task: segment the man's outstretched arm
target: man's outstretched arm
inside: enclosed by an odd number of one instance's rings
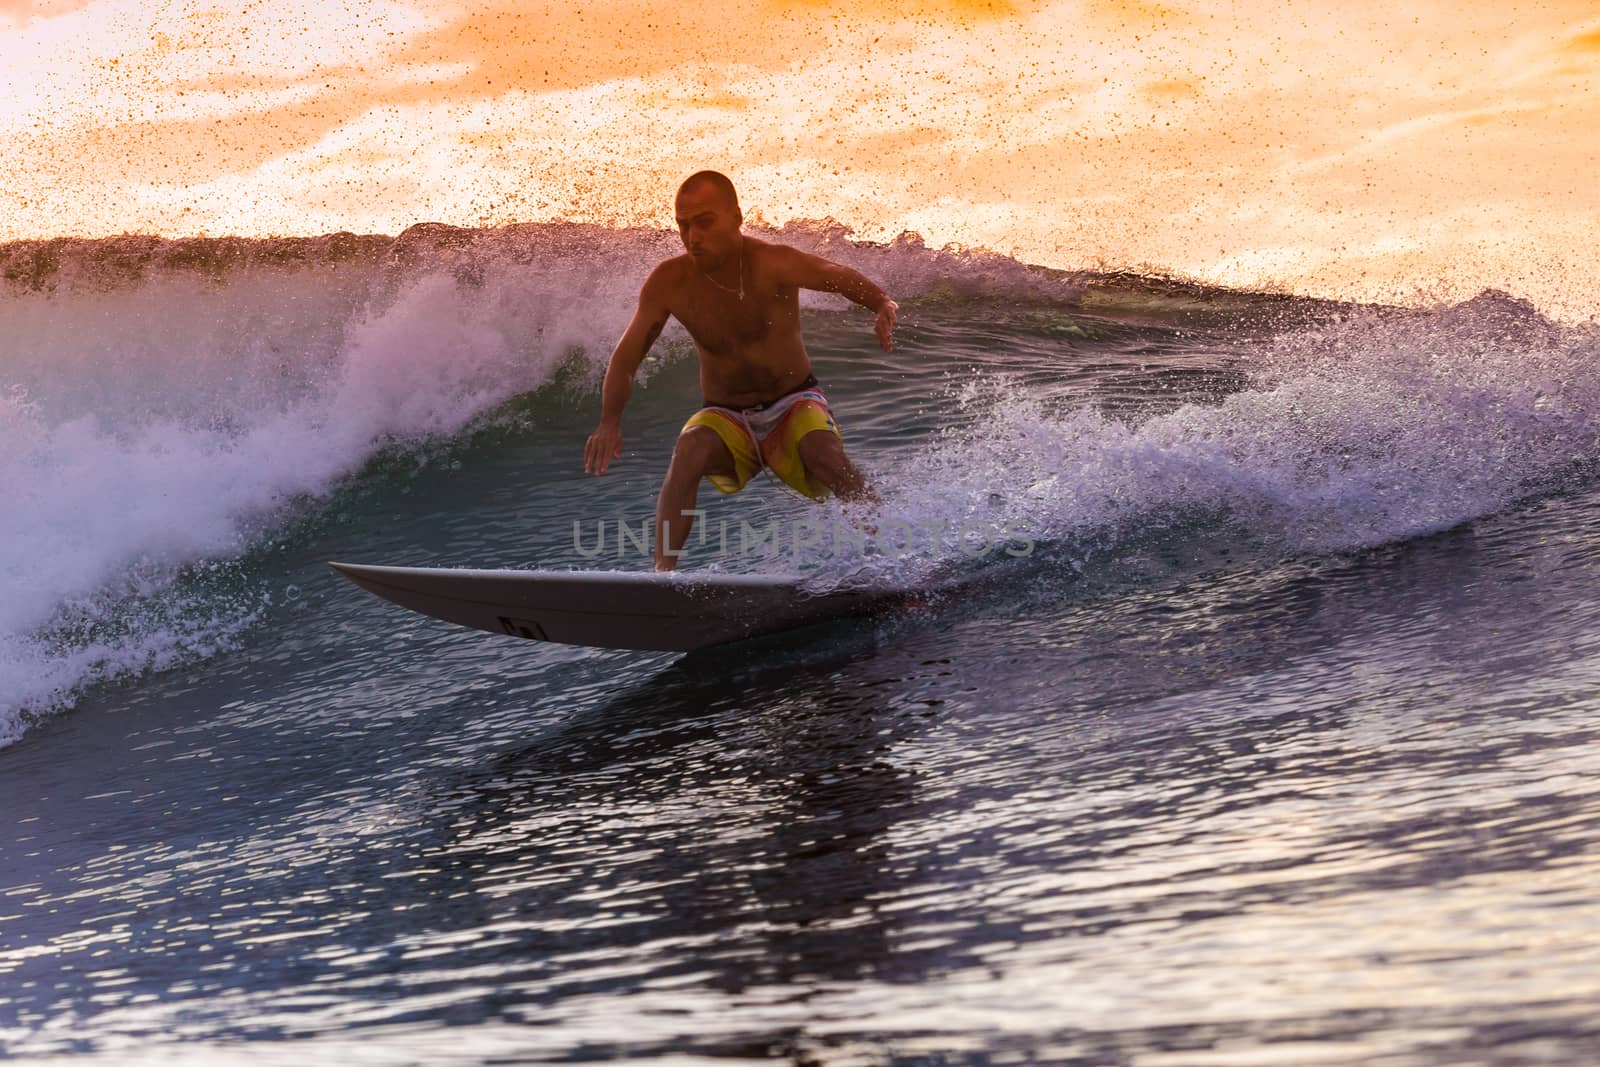
[[[644,283],[633,317],[610,357],[602,388],[602,413],[598,427],[588,439],[585,449],[585,472],[596,475],[603,474],[613,459],[620,457],[622,442],[620,423],[622,412],[631,394],[634,376],[643,360],[665,325],[669,314],[663,297],[664,285],[657,269]]]
[[[876,313],[875,332],[884,351],[892,350],[898,306],[880,287],[854,269],[799,250],[779,245],[777,258],[778,277],[781,282],[801,288],[838,293]]]

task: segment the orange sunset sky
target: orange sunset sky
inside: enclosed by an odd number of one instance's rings
[[[1600,194],[1595,177],[1600,133],[1600,1],[1502,3],[1075,0],[1060,3],[711,0],[699,4],[300,0],[0,0],[0,241],[62,235],[395,233],[420,220],[469,225],[561,219],[669,226],[675,182],[702,165],[725,170],[738,183],[748,213],[769,222],[832,216],[872,239],[916,229],[931,243],[977,244],[1052,266],[1152,268],[1220,283],[1409,302],[1457,299],[1494,285],[1571,321],[1600,312]]]

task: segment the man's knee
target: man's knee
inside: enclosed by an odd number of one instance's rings
[[[697,480],[707,474],[732,473],[732,456],[716,431],[704,426],[693,426],[681,433],[675,443],[669,470],[669,478]]]

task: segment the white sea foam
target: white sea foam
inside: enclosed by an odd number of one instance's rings
[[[251,617],[249,604],[211,604],[203,620],[172,603],[171,581],[186,564],[238,555],[298,497],[323,494],[387,441],[450,435],[508,395],[538,387],[575,346],[600,351],[629,309],[622,295],[639,249],[619,244],[611,249],[545,247],[537,257],[483,256],[476,276],[464,283],[451,263],[404,271],[378,266],[262,268],[234,271],[220,284],[185,271],[160,272],[132,286],[73,285],[66,293],[11,293],[0,299],[0,379],[9,390],[0,402],[0,572],[0,743],[14,741],[34,713],[64,705],[86,684],[204,653]],[[85,622],[153,599],[143,624],[106,627]]]
[[[1377,545],[1447,529],[1573,479],[1589,478],[1600,455],[1600,382],[1591,371],[1600,355],[1600,337],[1594,329],[1556,327],[1519,302],[1490,292],[1472,301],[1429,313],[1362,312],[1319,328],[1286,332],[1261,351],[1250,387],[1212,404],[1193,404],[1135,423],[1114,418],[1089,405],[1062,410],[1013,391],[1002,378],[967,387],[956,400],[981,411],[972,428],[946,437],[897,470],[886,484],[889,512],[911,517],[1012,522],[1039,539],[1090,547],[1112,545],[1164,525],[1198,521],[1226,525],[1269,551],[1288,553],[1339,551]]]

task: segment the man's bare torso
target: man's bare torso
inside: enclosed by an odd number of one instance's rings
[[[772,245],[747,236],[743,238],[743,297],[714,283],[687,254],[665,262],[667,311],[684,325],[699,349],[701,392],[709,403],[738,408],[765,403],[798,386],[812,372],[800,333],[798,288],[775,281],[771,269]]]

